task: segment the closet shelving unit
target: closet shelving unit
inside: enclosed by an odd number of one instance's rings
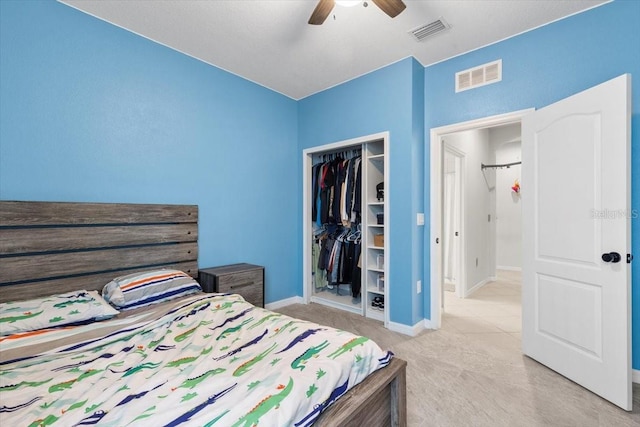
[[[365,244],[366,251],[363,275],[363,297],[365,309],[365,315],[370,318],[385,321],[388,301],[386,297],[387,293],[386,257],[385,244],[388,240],[385,235],[385,192],[382,198],[378,198],[377,187],[379,183],[385,184],[385,152],[384,139],[367,143],[363,153],[363,157],[366,164],[363,196],[365,200],[366,211],[363,216],[363,225],[366,229]],[[377,220],[380,214],[382,217],[382,221]],[[383,307],[379,306],[382,301]]]
[[[389,199],[388,152],[389,136],[388,132],[375,134],[307,149],[303,150],[303,175],[304,179],[303,202],[303,275],[304,303],[314,302],[355,313],[384,322],[384,326],[388,328],[389,318],[389,300],[392,286],[389,282]],[[313,223],[311,219],[311,174],[313,165],[321,156],[353,149],[361,150],[362,161],[361,222],[361,295],[359,301],[349,300],[337,301],[334,295],[318,292],[314,287],[312,265]],[[379,200],[377,196],[377,184],[384,182],[384,198]],[[384,301],[384,308],[372,305],[374,301]],[[382,224],[378,220],[378,215],[382,215]],[[376,235],[381,235],[376,245]]]

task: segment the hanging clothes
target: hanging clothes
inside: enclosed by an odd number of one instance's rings
[[[360,258],[360,231],[358,226],[361,221],[361,157],[360,152],[353,150],[351,159],[342,154],[323,156],[323,160],[312,167],[311,218],[315,225],[312,253],[312,275],[315,289],[330,288],[340,294],[340,286],[347,284],[351,286],[351,293],[354,298],[360,297],[361,282],[359,262]]]

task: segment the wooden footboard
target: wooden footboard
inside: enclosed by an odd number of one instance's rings
[[[403,427],[407,425],[406,408],[406,368],[407,362],[401,359],[393,358],[388,366],[374,373],[361,383],[350,390],[322,413],[314,425],[325,427],[365,426],[370,427],[384,426]]]

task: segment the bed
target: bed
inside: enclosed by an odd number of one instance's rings
[[[237,295],[195,293],[185,297],[118,315],[112,320],[52,330],[37,337],[25,337],[24,343],[0,342],[1,418],[30,413],[34,420],[46,425],[65,418],[84,425],[95,423],[121,425],[128,423],[182,425],[289,425],[343,426],[347,425],[406,426],[406,362],[378,350],[363,338],[252,306]],[[115,276],[163,268],[175,269],[197,278],[198,269],[198,206],[0,201],[0,302],[23,300],[82,289],[99,290]],[[82,389],[86,398],[56,402],[48,400],[29,402],[31,398],[61,391],[84,382],[91,385]],[[326,359],[353,359],[362,364],[334,372]],[[118,376],[117,385],[96,382],[96,378]],[[16,387],[22,394],[15,404]],[[126,357],[114,357],[125,350]],[[285,414],[296,414],[292,421]]]

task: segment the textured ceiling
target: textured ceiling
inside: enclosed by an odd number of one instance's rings
[[[349,8],[336,6],[323,26],[314,26],[306,24],[317,2],[312,0],[61,0],[61,2],[293,98],[300,99],[410,56],[426,66],[498,41],[567,16],[607,2],[602,0],[404,0],[408,8],[392,20],[372,3]],[[451,29],[420,42],[414,40],[407,32],[441,17],[451,25]]]

